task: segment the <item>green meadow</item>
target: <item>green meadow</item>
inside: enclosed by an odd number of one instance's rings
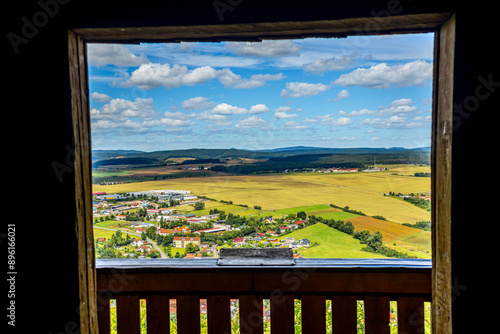
[[[308,258],[384,258],[384,256],[360,250],[366,245],[359,244],[359,240],[355,239],[351,236],[330,227],[322,223],[318,223],[298,230],[280,237],[279,240],[282,240],[286,237],[294,238],[297,240],[307,238],[312,244],[317,243],[320,245],[314,246],[309,246],[309,248],[299,248],[298,253]]]

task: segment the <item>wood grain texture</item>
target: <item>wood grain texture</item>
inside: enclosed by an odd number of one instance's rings
[[[332,325],[333,333],[352,334],[357,334],[357,298],[354,296],[336,296],[332,298]]]
[[[208,334],[231,334],[231,318],[230,299],[229,295],[215,295],[207,297],[207,323]]]
[[[117,328],[117,334],[140,334],[141,330],[140,315],[140,311],[139,296],[135,295],[130,296],[116,296],[116,306]]]
[[[397,310],[398,328],[398,332],[402,333],[413,334],[425,333],[424,307],[424,301],[422,298],[414,297],[399,297],[397,300]]]
[[[380,296],[369,296],[364,298],[365,318],[365,332],[372,334],[390,334],[390,300],[388,297]]]
[[[326,334],[326,300],[325,296],[317,295],[303,295],[301,298],[302,324],[302,334]]]
[[[451,234],[451,217],[452,153],[453,111],[454,75],[455,32],[455,15],[448,19],[437,32],[435,42],[435,65],[433,101],[433,133],[431,162],[433,166],[431,181],[431,190],[433,195],[432,208],[432,259],[433,263],[432,282],[433,297],[432,302],[432,325],[434,333],[452,333],[451,306],[452,301]]]
[[[199,334],[201,329],[200,322],[200,300],[199,296],[193,295],[184,295],[180,296],[176,296],[177,302],[177,330],[178,334]]]
[[[146,317],[147,333],[170,334],[170,307],[169,303],[170,301],[169,296],[165,295],[147,295],[146,298]]]
[[[95,257],[92,218],[92,191],[90,133],[90,115],[88,105],[88,91],[86,45],[82,38],[69,31],[68,40],[70,71],[71,107],[74,136],[74,160],[73,164],[75,183],[76,211],[76,227],[78,242],[78,259],[80,294],[80,333],[97,333],[97,315]]]
[[[270,297],[271,321],[271,332],[274,334],[285,334],[294,332],[294,295],[286,295],[274,293]]]
[[[144,294],[173,293],[224,294],[244,293],[268,295],[277,288],[284,293],[320,293],[325,295],[338,293],[355,295],[376,294],[394,295],[409,294],[431,297],[431,277],[429,269],[421,272],[399,272],[395,271],[379,272],[352,270],[325,272],[316,271],[308,273],[291,271],[283,272],[278,270],[268,271],[258,271],[251,269],[238,271],[217,270],[213,272],[154,272],[150,271],[142,273],[135,272],[130,274],[125,270],[123,274],[101,274],[98,269],[97,290],[101,292],[108,291],[113,294],[139,293]]]
[[[351,18],[335,20],[328,20],[280,22],[265,22],[241,24],[207,25],[179,26],[147,27],[94,28],[73,29],[74,31],[85,39],[92,42],[117,42],[128,43],[140,41],[172,42],[189,41],[218,41],[227,40],[238,41],[259,40],[267,38],[297,38],[313,36],[328,37],[343,37],[347,35],[402,33],[430,31],[442,24],[451,15],[448,13],[419,14],[392,16],[388,19],[377,17],[371,17]]]
[[[247,334],[263,334],[263,301],[261,296],[251,295],[239,295],[240,321],[240,332]]]

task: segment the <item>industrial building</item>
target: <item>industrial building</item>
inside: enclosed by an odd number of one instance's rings
[[[100,201],[119,200],[125,200],[126,198],[126,197],[120,194],[104,194],[100,195],[96,195],[95,198],[96,200]]]
[[[192,195],[190,191],[182,190],[151,190],[147,191],[132,192],[128,195],[135,197],[151,197],[153,196],[158,197],[159,200],[182,200],[195,199],[196,197]]]

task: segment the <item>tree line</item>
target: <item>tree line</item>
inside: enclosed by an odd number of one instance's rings
[[[350,235],[359,240],[361,244],[366,244],[366,246],[361,249],[364,251],[376,253],[389,257],[404,258],[417,258],[404,252],[400,252],[383,245],[383,236],[379,231],[375,231],[372,235],[368,230],[355,231],[353,224],[349,221],[344,222],[343,220],[325,219],[321,217],[316,217],[311,214],[309,221],[325,223],[328,226],[346,234]],[[352,212],[357,210],[351,210],[346,205],[347,212]],[[332,204],[329,204],[333,207],[339,207]]]

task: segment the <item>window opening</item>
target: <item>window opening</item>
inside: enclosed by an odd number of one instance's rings
[[[430,211],[432,197],[430,175],[433,57],[434,33],[353,37],[343,39],[317,38],[266,40],[259,42],[192,42],[126,45],[116,44],[88,44],[90,114],[91,118],[94,231],[97,258],[217,258],[221,248],[290,248],[295,258],[431,258]]]

